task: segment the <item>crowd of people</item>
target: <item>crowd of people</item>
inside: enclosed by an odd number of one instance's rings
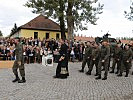
[[[42,39],[44,40],[37,39],[33,39],[32,37],[30,38],[21,38],[21,41],[23,45],[24,53],[23,51],[24,61],[26,63],[41,63],[42,61],[42,56],[44,55],[53,54],[54,58],[54,61],[57,62],[59,58],[59,52],[61,45],[60,41],[59,40],[51,39]],[[1,38],[0,41],[0,60],[15,60],[15,48],[16,44],[15,42],[15,38]],[[69,60],[73,62],[76,60],[81,61],[83,60],[83,57],[85,45],[84,43],[74,42],[66,40],[65,42],[69,48],[68,47],[67,53],[68,51]]]
[[[65,40],[63,41],[65,45],[64,47],[68,49],[64,50],[65,53],[67,53],[67,60],[70,61],[74,62],[75,60],[82,61],[82,69],[78,71],[83,72],[84,72],[84,69],[87,62],[88,68],[88,72],[86,72],[87,75],[91,75],[91,72],[93,69],[94,64],[96,68],[96,72],[95,76],[97,76],[96,79],[101,79],[101,71],[103,70],[105,71],[104,75],[103,80],[106,80],[107,78],[109,69],[111,68],[113,69],[109,72],[118,74],[118,76],[122,76],[122,74],[125,70],[126,72],[125,78],[126,77],[128,77],[129,71],[130,70],[132,65],[133,51],[133,42],[131,42],[128,44],[123,45],[120,41],[115,44],[116,45],[109,43],[107,39],[105,39],[99,43],[94,42],[96,41],[91,42],[89,41],[82,43],[84,42],[78,42]],[[62,47],[62,43],[60,40],[50,39],[42,39],[44,40],[37,39],[33,39],[32,37],[30,38],[20,38],[20,41],[23,46],[23,61],[28,64],[31,63],[42,63],[42,56],[46,56],[50,54],[52,54],[54,58],[54,61],[59,63],[61,58],[60,53],[61,55],[60,51],[64,49]],[[17,38],[3,38],[1,39],[0,40],[0,60],[15,60],[16,58],[15,49],[16,51],[16,42]],[[113,62],[112,66],[109,65],[111,65],[110,63],[111,59]],[[117,64],[117,71],[115,72],[116,68],[115,67]]]

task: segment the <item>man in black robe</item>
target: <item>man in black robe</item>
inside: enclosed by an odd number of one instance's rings
[[[59,41],[61,42],[61,47],[59,52],[60,54],[60,58],[58,62],[58,64],[56,70],[56,76],[55,74],[54,78],[60,78],[64,79],[68,77],[66,76],[69,76],[68,69],[68,54],[67,53],[68,47],[65,43],[64,40]]]

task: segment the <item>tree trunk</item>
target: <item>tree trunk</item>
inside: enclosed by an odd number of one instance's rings
[[[59,17],[60,25],[61,35],[61,39],[65,40],[66,39],[65,30],[64,16],[64,11],[65,7],[64,9],[64,4],[62,0],[59,0],[60,7],[59,10],[60,14]]]
[[[74,25],[74,20],[72,12],[73,4],[73,0],[68,0],[68,4],[67,13],[67,20],[68,34],[68,39],[71,40],[73,39],[73,35]]]

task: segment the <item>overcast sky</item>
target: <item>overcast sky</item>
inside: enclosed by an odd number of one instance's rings
[[[133,26],[133,22],[132,21],[128,21],[125,17],[124,19],[124,12],[125,10],[128,11],[130,6],[130,1],[132,0],[99,0],[99,2],[104,4],[103,15],[102,13],[99,17],[101,18],[97,21],[97,25],[92,25],[88,24],[88,30],[86,31],[78,31],[77,34],[83,34],[83,35],[96,37],[97,36],[101,36],[109,31],[112,37],[133,37],[133,32],[132,34]],[[18,25],[16,26],[20,26],[26,23],[37,16],[39,15],[37,15],[32,13],[30,9],[23,6],[26,2],[28,0],[0,0],[0,29],[4,35],[5,36],[9,35],[15,23]]]

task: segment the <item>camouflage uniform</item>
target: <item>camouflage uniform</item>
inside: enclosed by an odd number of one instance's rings
[[[116,73],[117,75],[120,69],[121,63],[122,49],[121,47],[116,47],[114,50],[113,58],[112,71],[109,73],[114,73],[115,67],[117,63],[117,72]]]
[[[109,60],[110,52],[110,47],[108,46],[102,46],[100,52],[100,57],[98,65],[98,77],[95,79],[100,79],[101,77],[101,71],[102,65],[105,69],[105,71],[103,80],[106,79],[107,79],[108,71]],[[104,62],[101,61],[105,60],[104,61]]]
[[[85,52],[82,64],[82,70],[81,68],[80,72],[84,72],[84,69],[87,62],[88,68],[89,68],[91,57],[92,47],[91,46],[87,46],[85,49]]]
[[[131,49],[130,48],[128,49],[124,49],[122,53],[122,59],[120,69],[120,74],[117,76],[122,76],[122,74],[125,66],[126,72],[125,78],[126,77],[128,77],[129,71],[131,64],[133,53]]]
[[[96,77],[98,74],[98,64],[99,58],[100,48],[98,47],[93,47],[92,49],[91,60],[89,69],[88,74],[91,75],[91,72],[93,68],[93,67],[95,63],[96,69]]]
[[[20,74],[23,80],[25,80],[25,72],[24,65],[23,52],[23,45],[20,43],[19,42],[16,46],[15,54],[16,56],[16,60],[15,60],[12,70],[13,68],[13,72],[16,77],[17,80],[19,80],[18,73],[17,69],[18,70],[19,68]],[[19,63],[19,62],[21,62],[20,66]],[[16,82],[15,80],[14,82]]]

